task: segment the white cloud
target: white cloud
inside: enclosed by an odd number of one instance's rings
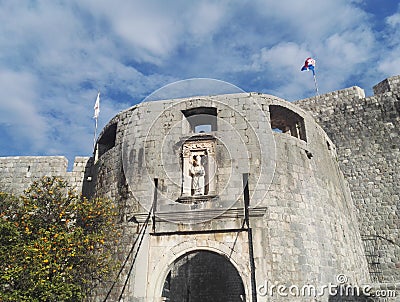
[[[309,0],[299,1],[283,0],[279,1],[271,0],[257,0],[257,6],[258,12],[266,16],[266,20],[265,26],[268,27],[268,22],[278,26],[271,27],[271,31],[277,31],[283,33],[289,33],[307,43],[318,43],[328,36],[353,28],[358,27],[360,23],[366,22],[367,14],[346,0],[326,1]],[[279,38],[283,38],[280,34]]]
[[[269,65],[271,69],[286,71],[287,67],[291,69],[297,69],[293,67],[298,67],[305,58],[310,55],[310,51],[308,51],[300,45],[292,42],[285,42],[277,45],[271,48],[262,48],[260,52],[254,55],[253,56],[252,68],[256,70],[261,70],[265,68],[265,64]]]
[[[394,28],[395,27],[399,25],[400,25],[400,13],[396,13],[396,14],[390,16],[386,19],[386,23],[392,27]]]
[[[14,132],[11,135],[15,144],[18,144],[20,148],[24,145],[29,146],[34,149],[40,149],[41,144],[45,142],[44,134],[47,128],[45,121],[40,114],[41,107],[33,101],[37,98],[36,88],[37,90],[37,84],[35,80],[30,74],[23,72],[18,72],[2,69],[0,72],[0,124]]]
[[[135,60],[149,62],[156,64],[161,64],[163,60],[176,50],[179,44],[183,42],[182,37],[186,40],[191,40],[195,43],[207,37],[220,23],[225,10],[224,2],[216,3],[209,1],[198,2],[176,1],[167,2],[151,1],[114,1],[111,6],[109,1],[90,0],[79,2],[79,7],[84,7],[89,10],[97,21],[106,23],[109,33],[117,38],[123,47],[129,47],[131,51],[131,55],[135,57]]]
[[[196,4],[191,6],[189,11],[185,15],[185,20],[187,27],[187,31],[193,40],[202,40],[205,38],[211,37],[215,32],[216,29],[226,21],[226,17],[225,17],[230,10],[226,2],[217,2],[205,1],[203,2],[196,2]]]
[[[378,69],[381,73],[385,74],[394,75],[400,75],[400,25],[400,4],[398,11],[385,19],[386,23],[389,26],[386,28],[385,35],[386,39],[384,41],[388,47],[382,47],[380,50],[380,56],[378,62]]]

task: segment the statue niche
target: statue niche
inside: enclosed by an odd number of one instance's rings
[[[180,200],[182,202],[190,202],[190,198],[198,198],[210,196],[214,197],[216,195],[215,184],[215,174],[216,170],[215,159],[215,138],[210,135],[196,135],[184,140],[182,147],[182,192]]]

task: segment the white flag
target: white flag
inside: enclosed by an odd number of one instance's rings
[[[94,107],[94,116],[93,118],[97,119],[99,115],[100,109],[100,93],[99,91],[97,97]]]

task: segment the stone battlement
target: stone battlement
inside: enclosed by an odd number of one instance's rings
[[[376,95],[385,93],[390,92],[400,91],[400,76],[395,76],[386,79],[382,81],[373,87],[374,94]]]
[[[32,182],[44,176],[57,176],[65,179],[72,185],[70,186],[80,192],[81,192],[84,174],[89,157],[76,157],[73,166],[73,170],[69,172],[67,171],[68,161],[66,157],[62,156],[18,156],[14,157],[0,157],[0,186],[1,190],[17,194],[19,194],[29,187]]]

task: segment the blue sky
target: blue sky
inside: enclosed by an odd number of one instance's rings
[[[190,78],[212,78],[231,83],[246,91],[256,91],[275,95],[291,101],[315,95],[312,74],[299,71],[306,57],[313,56],[317,62],[317,74],[320,94],[357,85],[371,95],[373,85],[388,77],[400,74],[400,8],[398,0],[306,0],[197,1],[179,0],[161,1],[51,0],[24,1],[0,0],[0,156],[29,155],[66,155],[70,161],[76,156],[91,156],[93,139],[93,106],[99,89],[101,93],[101,108],[99,123],[101,129],[116,113],[141,101],[156,89],[173,82]]]

